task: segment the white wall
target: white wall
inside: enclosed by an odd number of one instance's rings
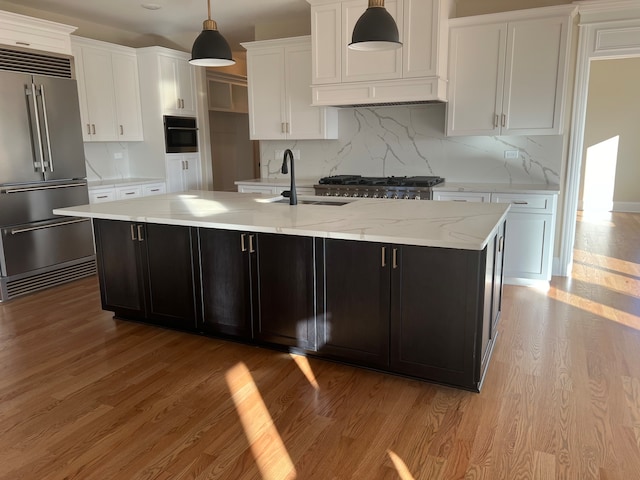
[[[282,159],[275,157],[275,152],[287,148],[300,149],[300,159],[296,164],[296,176],[310,178],[341,174],[359,174],[375,176],[437,175],[456,182],[530,184],[559,184],[563,155],[563,136],[509,137],[448,137],[444,136],[445,104],[370,108],[347,108],[339,110],[340,134],[339,140],[307,141],[261,141],[261,177],[278,177]],[[504,150],[519,150],[518,159],[504,160]]]

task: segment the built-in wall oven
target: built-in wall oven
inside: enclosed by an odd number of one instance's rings
[[[164,116],[164,131],[165,137],[166,153],[186,153],[198,151],[198,131],[196,117],[168,116]]]

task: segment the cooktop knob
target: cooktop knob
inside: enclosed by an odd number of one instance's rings
[[[385,194],[381,197],[385,199],[389,198],[387,194]]]
[[[346,191],[343,195],[344,197],[348,197],[349,195]]]
[[[373,198],[378,198],[378,196],[379,198],[378,193],[375,193],[373,196]]]
[[[404,197],[404,199],[410,199],[410,196],[407,194],[405,194]]]
[[[358,193],[354,193],[353,192],[352,197],[358,197]]]
[[[399,198],[397,193],[393,195],[393,199],[398,199]]]
[[[416,194],[414,198],[416,200],[420,200],[421,198],[419,194]]]
[[[367,193],[365,193],[361,196],[364,198],[368,198],[369,194]]]

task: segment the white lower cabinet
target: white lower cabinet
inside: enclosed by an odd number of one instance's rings
[[[104,186],[92,187],[88,189],[89,197],[89,203],[94,204],[144,196],[158,195],[166,192],[166,186],[164,182],[157,182],[155,183],[148,183],[138,184],[134,183],[126,184],[118,184],[111,186]]]
[[[289,189],[289,185],[267,185],[245,184],[238,184],[237,189],[239,193],[258,193],[280,195],[284,191]],[[312,187],[296,187],[296,191],[297,195],[306,195],[311,196],[315,195],[315,189]]]
[[[439,192],[435,190],[433,196],[433,200],[480,202],[507,203],[511,204],[511,209],[507,216],[504,253],[504,273],[505,283],[518,284],[533,283],[537,281],[550,281],[552,274],[552,268],[557,196],[553,194],[466,192]]]
[[[468,202],[477,202],[482,203],[491,201],[491,197],[490,193],[470,192],[441,192],[433,191],[433,200],[445,201]]]
[[[166,155],[166,169],[167,191],[171,193],[199,189],[200,183],[199,165],[200,161],[199,154],[170,154]]]

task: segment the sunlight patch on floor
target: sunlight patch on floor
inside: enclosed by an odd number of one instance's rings
[[[412,475],[404,461],[394,452],[389,449],[387,452],[396,469],[401,480],[415,480],[415,477]]]
[[[609,270],[615,271],[629,275],[640,277],[640,265],[636,263],[586,251],[577,249],[574,249],[574,260],[589,264],[606,268]]]
[[[576,280],[591,284],[614,292],[636,298],[640,298],[640,289],[637,282],[624,275],[621,275],[588,265],[580,264],[574,264],[572,271],[571,277]]]
[[[276,480],[287,479],[292,480],[296,478],[296,470],[279,433],[250,372],[246,365],[241,362],[228,370],[225,376],[228,387],[253,455],[263,480]]]
[[[552,287],[547,294],[548,297],[562,302],[590,313],[629,327],[640,330],[640,312],[636,315],[602,304],[587,298],[583,297],[561,290],[556,287]]]
[[[306,356],[299,355],[291,353],[290,356],[304,375],[308,381],[317,392],[320,388],[313,371]]]

